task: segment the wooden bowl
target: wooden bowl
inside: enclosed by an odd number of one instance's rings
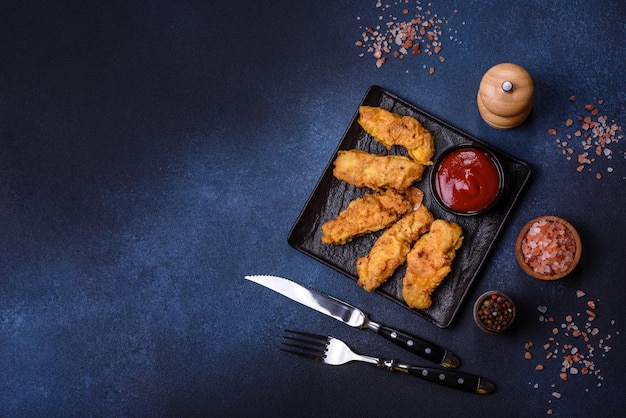
[[[521,268],[529,275],[534,278],[541,280],[549,281],[561,279],[571,273],[577,265],[580,260],[582,252],[582,246],[579,234],[576,230],[569,222],[562,218],[555,216],[542,216],[530,220],[521,230],[517,237],[515,249],[517,261]],[[523,244],[532,226],[542,221],[546,221],[547,223],[554,222],[558,223],[566,228],[571,234],[570,239],[574,245],[572,258],[565,269],[565,262],[560,268],[555,271],[545,272],[536,271],[529,263],[525,255],[524,249],[528,252],[529,248]],[[572,254],[572,251],[567,252]]]
[[[484,293],[476,299],[473,309],[473,317],[478,328],[487,333],[492,334],[498,334],[507,331],[514,324],[516,316],[516,310],[514,302],[510,297],[501,291],[493,290]],[[500,301],[506,303],[508,312],[506,313],[505,322],[500,325],[489,324],[485,322],[482,311],[489,308],[484,306],[485,301],[490,304],[498,303]],[[502,313],[493,317],[496,321],[500,318],[503,318]],[[500,305],[500,309],[496,310],[496,313],[501,312],[502,305]],[[491,314],[487,317],[491,318]]]

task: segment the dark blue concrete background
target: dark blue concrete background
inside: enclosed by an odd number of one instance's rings
[[[1,2],[0,15],[0,416],[419,416],[469,415],[542,416],[551,408],[556,416],[618,416],[626,408],[625,393],[623,266],[626,244],[626,180],[625,141],[614,145],[613,171],[597,181],[591,173],[580,173],[560,154],[547,130],[561,125],[586,103],[604,99],[603,111],[623,127],[626,122],[626,4],[613,1],[575,2],[511,1],[422,2],[423,8],[448,19],[443,36],[443,64],[425,55],[392,60],[378,70],[371,55],[354,46],[365,26],[382,23],[401,6],[384,11],[372,0],[330,2],[254,1]],[[440,329],[378,295],[364,293],[354,282],[287,246],[287,235],[369,86],[377,83],[430,113],[532,165],[533,179],[498,242],[452,327]],[[379,319],[448,346],[464,359],[464,370],[488,376],[498,384],[498,393],[487,397],[470,395],[358,363],[335,368],[289,356],[277,350],[283,327],[336,335],[361,352],[423,363],[368,332],[351,329],[242,279],[255,272],[282,275],[354,303]],[[597,300],[600,335],[611,335],[611,351],[593,357],[603,379],[580,375],[561,383],[558,363],[540,373],[523,357],[527,340],[540,346],[549,338],[551,326],[537,321],[537,305],[546,305],[559,324],[565,314],[583,312],[586,298]],[[582,263],[573,275],[556,283],[537,282],[525,276],[516,264],[512,250],[518,230],[530,219],[543,213],[564,216],[580,230],[584,245]],[[526,124],[512,131],[496,131],[481,121],[474,101],[482,73],[499,62],[517,62],[532,74],[537,89],[534,110]],[[471,303],[481,292],[497,288],[512,294],[521,313],[515,330],[496,338],[482,333],[471,322]],[[578,288],[588,293],[584,300],[575,298]],[[424,66],[433,63],[437,71],[430,76]],[[458,42],[445,38],[454,29]]]

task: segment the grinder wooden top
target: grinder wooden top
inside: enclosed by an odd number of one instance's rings
[[[518,126],[525,121],[532,108],[534,89],[532,78],[526,70],[517,64],[507,63],[502,63],[494,66],[485,73],[480,84],[477,97],[479,111],[484,120],[492,127],[500,129],[508,129]]]

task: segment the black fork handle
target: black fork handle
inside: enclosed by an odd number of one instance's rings
[[[388,360],[383,362],[384,366],[390,370],[402,371],[425,380],[453,388],[479,394],[488,394],[494,392],[496,388],[495,384],[488,379],[480,376],[448,369],[442,369],[414,366],[398,362],[394,360]]]

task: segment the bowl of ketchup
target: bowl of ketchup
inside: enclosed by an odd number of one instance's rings
[[[438,204],[451,213],[468,216],[482,214],[495,206],[502,191],[504,181],[502,168],[496,157],[484,147],[472,144],[466,144],[447,148],[437,160],[431,173],[431,185],[434,197]]]

